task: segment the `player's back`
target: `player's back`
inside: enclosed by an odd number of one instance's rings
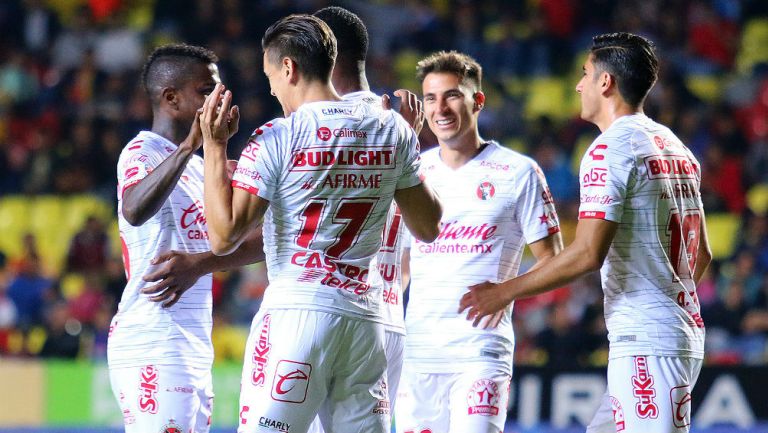
[[[703,210],[700,197],[700,166],[692,154],[669,129],[640,114],[619,118],[593,144],[582,161],[582,198],[581,217],[601,217],[618,222],[617,231],[601,271],[606,301],[606,317],[612,356],[620,356],[624,349],[636,354],[638,348],[650,354],[677,356],[702,356],[704,331],[692,276],[698,251]]]
[[[271,202],[263,226],[270,282],[263,305],[275,308],[291,308],[302,307],[372,318],[380,316],[381,287],[372,287],[366,282],[371,260],[381,246],[381,233],[396,189],[411,187],[419,183],[417,141],[410,127],[394,113],[375,109],[369,104],[350,101],[306,103],[288,118],[276,120],[257,130],[244,153],[234,177],[234,185],[246,188],[257,176],[265,190],[257,193]],[[252,172],[247,172],[249,164],[256,168]]]

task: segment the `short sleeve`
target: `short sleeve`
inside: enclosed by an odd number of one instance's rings
[[[621,222],[631,174],[634,168],[634,156],[629,146],[610,140],[600,140],[593,143],[583,157],[580,168],[580,200],[579,215],[580,219],[592,218],[603,219],[616,222]]]
[[[516,214],[524,236],[526,243],[530,244],[560,231],[559,220],[556,212],[555,205],[548,187],[544,173],[536,163],[531,160],[519,174],[517,181],[518,188]]]
[[[281,135],[285,133],[283,126],[270,122],[254,131],[241,155],[236,169],[233,176],[232,186],[249,192],[271,201],[279,184],[282,171],[279,163],[284,160],[279,153],[284,146],[279,146]]]
[[[118,164],[117,171],[118,191],[120,199],[127,189],[137,184],[156,168],[163,160],[157,156],[157,152],[147,143],[145,143],[141,140],[134,140],[128,144],[121,154]]]
[[[403,167],[396,185],[396,189],[400,190],[412,187],[422,183],[422,178],[419,173],[421,161],[420,156],[420,148],[417,136],[413,130],[402,121],[400,127],[402,140],[398,148],[398,161],[403,161]]]

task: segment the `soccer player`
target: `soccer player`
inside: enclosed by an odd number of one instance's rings
[[[482,68],[471,56],[452,51],[433,54],[418,63],[417,70],[422,86],[425,116],[429,127],[436,135],[439,146],[422,154],[422,173],[439,196],[444,207],[440,234],[434,243],[425,243],[415,239],[405,245],[409,247],[411,282],[406,324],[408,335],[399,394],[395,410],[398,432],[501,432],[504,428],[508,391],[511,378],[514,340],[510,304],[484,325],[484,329],[473,328],[457,311],[458,302],[468,286],[489,281],[493,284],[505,281],[517,275],[525,245],[529,246],[539,266],[563,247],[556,213],[543,173],[532,159],[482,138],[478,130],[478,118],[485,102],[482,90]]]
[[[204,138],[205,162],[205,205],[214,253],[227,253],[240,243],[249,228],[264,218],[264,238],[270,283],[248,338],[241,385],[239,433],[272,429],[305,432],[318,411],[327,431],[339,432],[387,432],[389,425],[384,330],[381,321],[382,286],[367,284],[370,262],[379,249],[386,216],[394,196],[403,218],[416,237],[428,241],[438,236],[441,209],[438,200],[419,178],[418,142],[412,128],[396,113],[373,108],[370,104],[340,100],[330,81],[336,54],[336,40],[327,25],[315,16],[291,15],[269,26],[262,40],[264,72],[286,115],[257,128],[242,154],[232,182],[225,174],[227,136],[231,135],[232,122],[226,121],[232,94],[219,85],[207,99],[200,120]]]
[[[383,285],[382,311],[384,318],[388,389],[390,407],[394,407],[401,373],[405,331],[403,303],[403,288],[401,271],[402,249],[402,233],[405,227],[398,207],[394,202],[388,213],[380,250],[370,267],[376,271],[368,274],[377,278]],[[332,31],[337,40],[338,57],[332,75],[332,83],[343,99],[371,105],[374,109],[389,108],[388,97],[384,98],[384,105],[382,98],[370,91],[365,71],[368,46],[368,34],[366,26],[356,14],[337,6],[330,6],[317,11],[314,15],[324,21]],[[400,113],[406,121],[412,125],[417,136],[423,124],[422,104],[416,95],[404,89],[400,89],[394,93],[401,98]],[[317,419],[310,428],[310,432],[323,432],[321,425]]]
[[[691,414],[691,392],[700,370],[704,353],[704,326],[695,289],[711,260],[700,193],[701,167],[694,156],[668,128],[653,121],[643,114],[643,102],[658,76],[658,61],[652,43],[643,37],[626,33],[596,35],[583,69],[585,73],[575,89],[581,96],[581,117],[597,125],[601,132],[583,156],[580,169],[581,202],[575,239],[561,254],[549,261],[546,268],[526,274],[501,286],[477,285],[462,298],[460,309],[469,308],[468,318],[476,323],[514,300],[560,286],[592,270],[600,269],[605,300],[605,316],[609,340],[608,389],[601,406],[588,428],[588,432],[688,432]]]
[[[211,367],[213,360],[211,337],[212,317],[211,272],[256,261],[262,253],[257,248],[259,242],[249,242],[230,256],[218,257],[210,253],[207,228],[203,212],[203,159],[194,153],[203,144],[196,113],[219,80],[215,53],[200,47],[181,45],[168,45],[154,49],[143,68],[142,81],[152,103],[153,119],[151,131],[142,131],[123,148],[118,165],[118,218],[123,250],[123,258],[128,281],[110,328],[108,347],[108,363],[112,388],[123,414],[126,433],[139,433],[177,430],[198,433],[209,432],[212,397]]]

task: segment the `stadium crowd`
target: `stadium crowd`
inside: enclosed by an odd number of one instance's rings
[[[660,80],[646,103],[647,114],[674,129],[702,163],[702,194],[717,258],[698,290],[707,329],[707,364],[768,364],[768,4],[760,0],[490,0],[486,1],[426,0],[330,1],[314,0],[75,0],[71,1],[11,0],[0,3],[0,197],[94,195],[115,206],[117,157],[128,139],[152,123],[150,105],[140,85],[138,69],[153,46],[176,40],[211,47],[219,56],[223,80],[239,99],[241,131],[230,141],[232,156],[238,155],[252,129],[281,112],[261,69],[260,38],[269,23],[292,12],[312,12],[331,3],[345,5],[365,19],[372,37],[368,73],[375,93],[390,93],[401,86],[416,91],[415,60],[438,49],[456,49],[474,56],[484,67],[487,104],[480,121],[480,131],[532,156],[544,168],[568,241],[578,209],[578,158],[599,131],[579,118],[576,86],[589,38],[598,33],[621,30],[645,35],[657,43],[663,62]],[[5,251],[0,260],[0,356],[28,356],[105,359],[108,326],[125,282],[120,258],[114,251],[113,221],[92,217],[72,236],[63,264],[55,269],[43,262],[39,235],[30,232],[19,237],[19,255]],[[594,274],[558,291],[517,303],[514,314],[518,364],[573,368],[607,363],[607,344],[599,276]],[[242,360],[242,343],[267,281],[264,266],[259,263],[235,272],[216,274],[214,288],[214,341],[217,359]],[[82,276],[78,291],[62,290],[63,282],[71,273]],[[433,147],[437,141],[425,127],[420,136],[423,148]]]

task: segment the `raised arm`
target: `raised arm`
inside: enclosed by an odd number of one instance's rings
[[[175,187],[188,162],[195,152],[202,144],[202,137],[198,122],[198,117],[197,113],[188,135],[175,151],[144,178],[136,184],[129,187],[123,191],[122,202],[122,213],[127,222],[133,226],[139,226],[143,224],[158,212]]]
[[[236,107],[230,108],[232,100],[232,93],[224,90],[224,86],[219,84],[206,99],[200,119],[203,138],[204,154],[204,206],[209,232],[211,251],[216,255],[227,255],[234,251],[243,241],[253,227],[260,222],[269,204],[267,200],[242,189],[233,189],[227,171],[227,159],[226,152],[227,142],[232,133],[232,129],[237,129],[238,115]]]
[[[400,209],[403,221],[410,232],[414,237],[424,242],[431,242],[435,240],[439,234],[440,228],[440,220],[442,216],[442,207],[434,191],[423,182],[415,186],[395,191],[394,199]]]

